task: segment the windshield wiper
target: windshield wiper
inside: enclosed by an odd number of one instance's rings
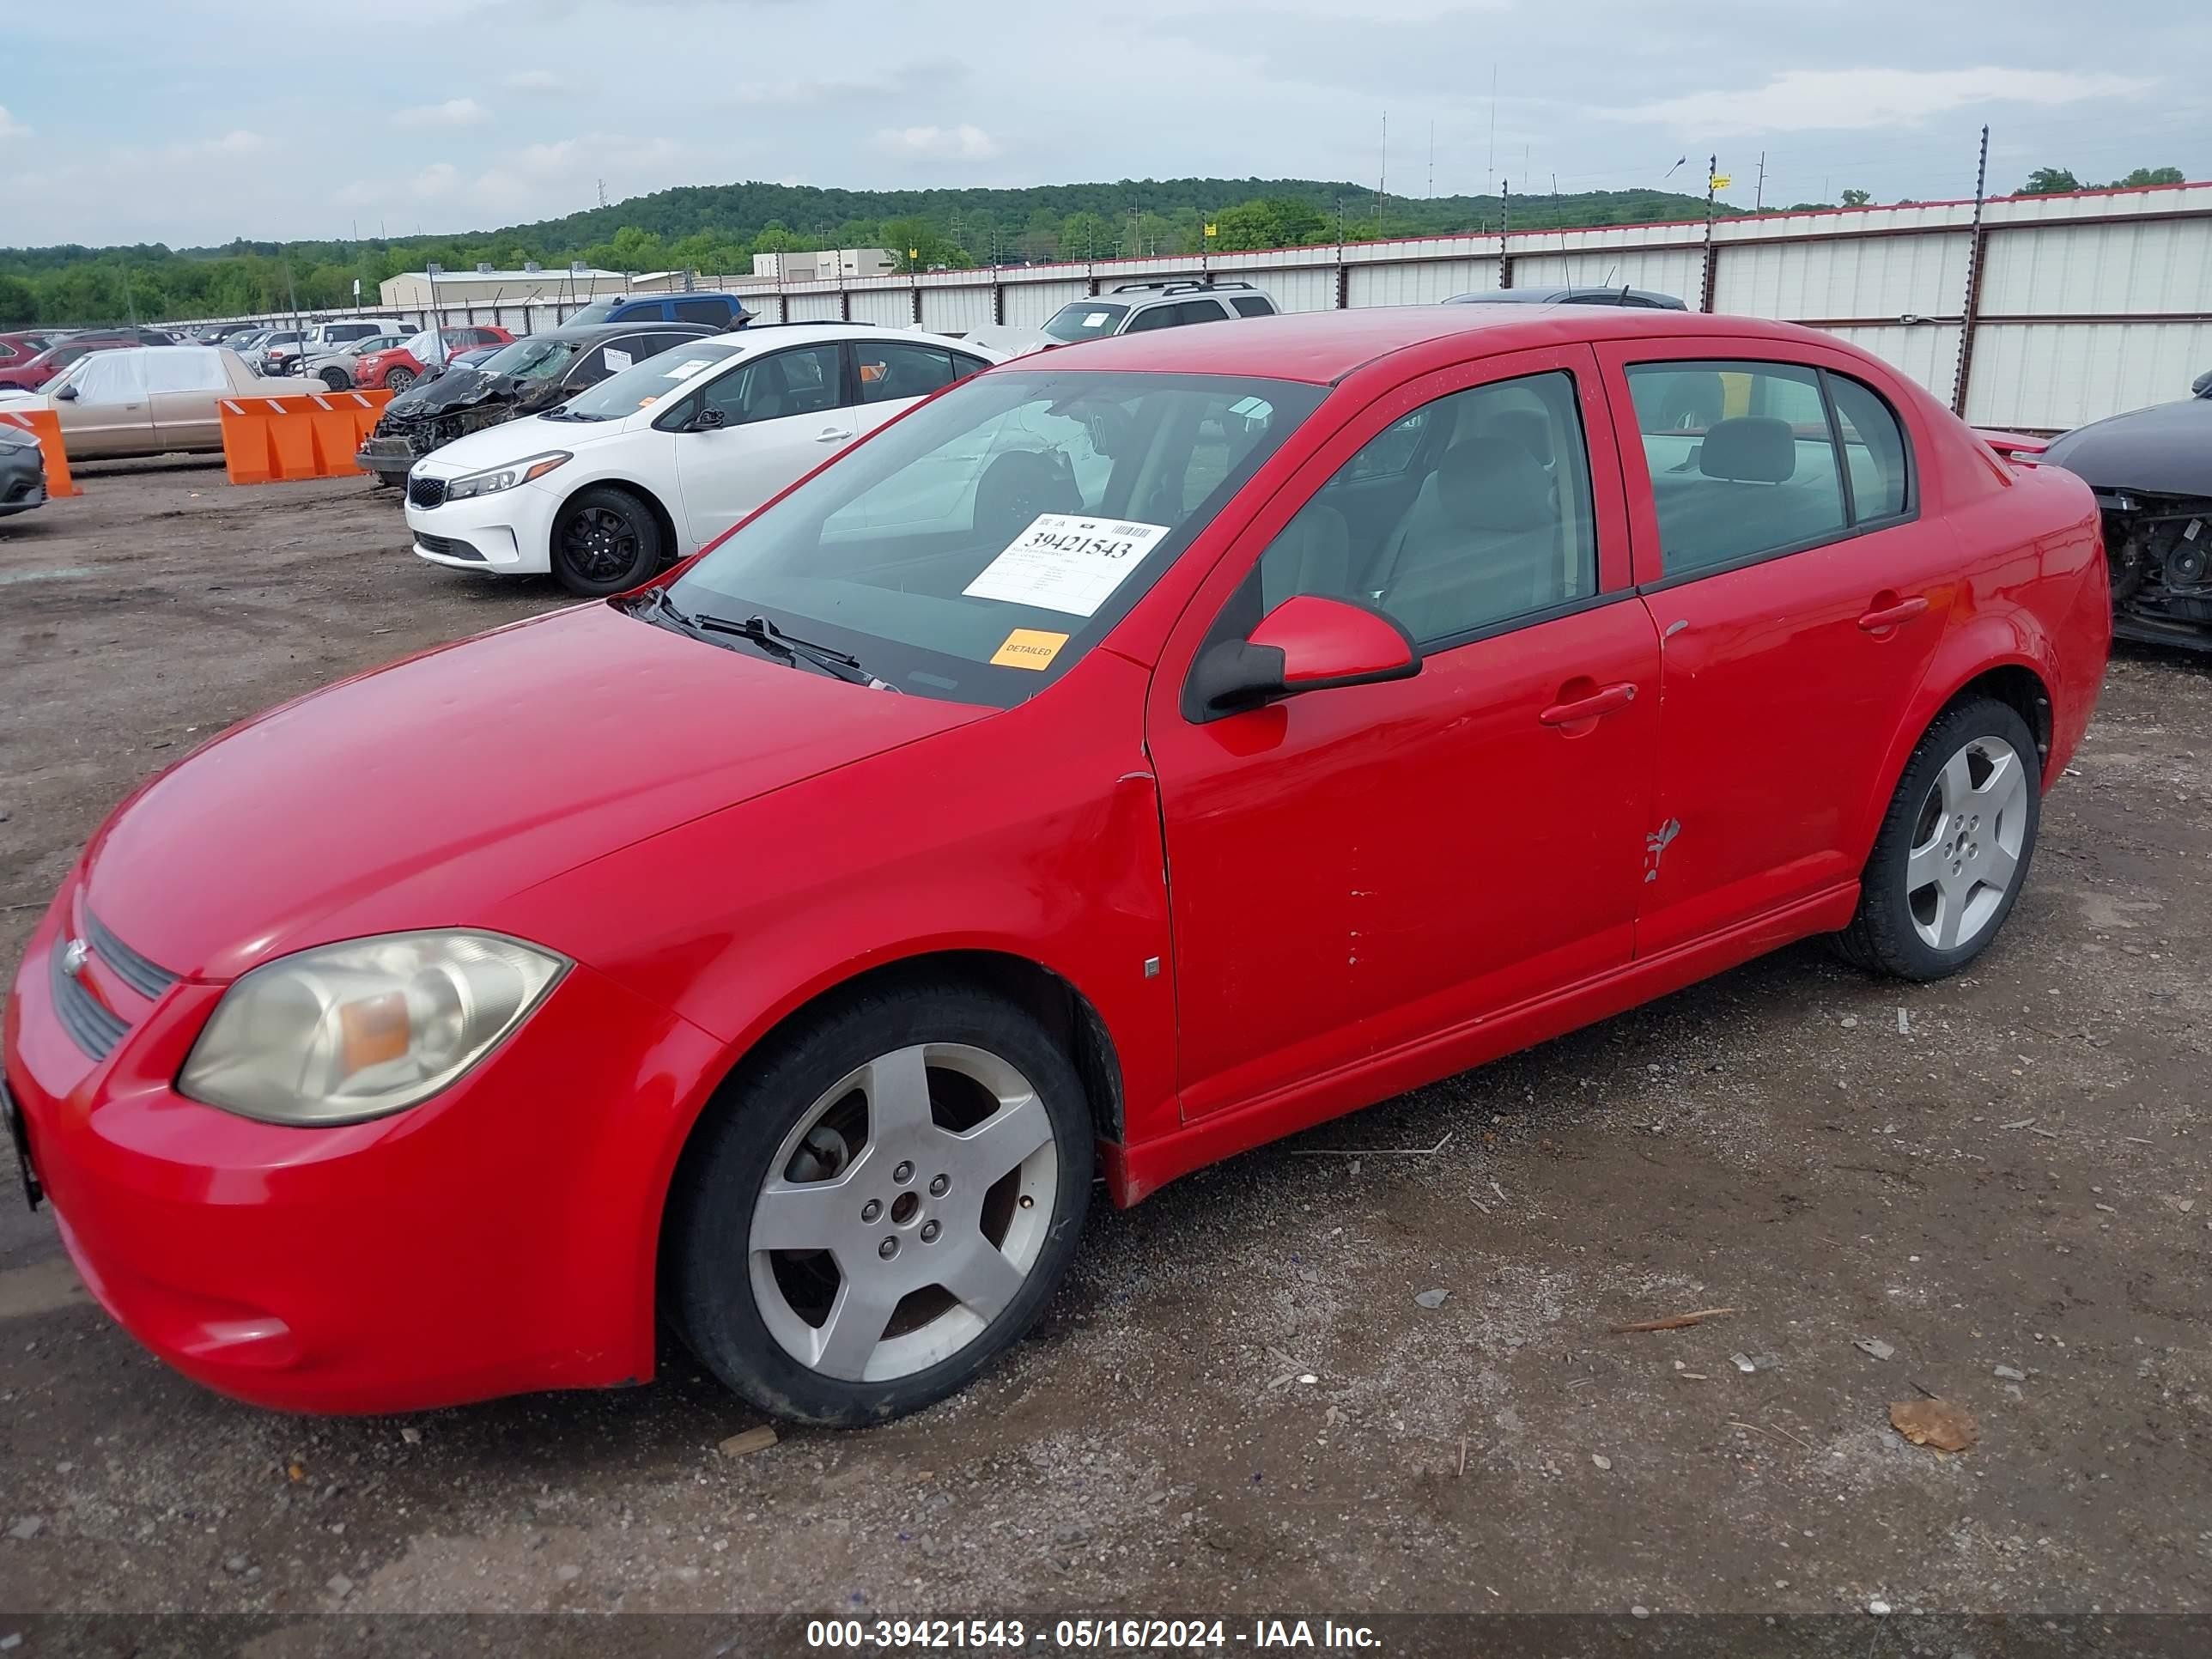
[[[540,413],[540,418],[550,420],[593,422],[604,420],[605,416],[572,410],[564,404]]]
[[[790,635],[763,616],[756,614],[738,622],[708,613],[689,614],[676,605],[665,588],[654,587],[645,596],[678,625],[691,631],[737,636],[789,659],[804,659],[848,682],[896,692],[899,689],[867,673],[857,658],[835,648]]]

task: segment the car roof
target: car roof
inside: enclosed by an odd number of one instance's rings
[[[716,332],[708,337],[714,341],[750,349],[851,340],[902,338],[950,346],[958,343],[948,337],[899,328],[841,322],[829,323],[774,324],[754,323],[740,328]]]
[[[1233,327],[1200,326],[1146,331],[1056,348],[1013,361],[1016,372],[1041,367],[1231,374],[1332,385],[1369,362],[1433,343],[1467,336],[1460,356],[1486,356],[1534,347],[1637,337],[1766,338],[1780,342],[1834,344],[1833,337],[1798,325],[1766,319],[1678,311],[1581,305],[1462,306],[1431,305],[1286,313],[1240,319]]]
[[[517,339],[514,343],[520,343],[528,339],[556,339],[570,343],[587,343],[602,338],[644,333],[683,331],[687,337],[704,337],[717,331],[712,325],[679,322],[657,318],[639,318],[620,322],[557,325]]]

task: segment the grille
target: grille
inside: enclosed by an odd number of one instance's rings
[[[77,1045],[95,1060],[106,1059],[128,1029],[128,1022],[100,1003],[79,981],[65,973],[61,965],[61,950],[52,951],[51,975],[53,1000],[58,1019]]]
[[[407,498],[410,505],[423,509],[434,508],[443,504],[447,495],[447,482],[441,478],[422,477],[410,474],[407,487]]]
[[[444,556],[483,562],[486,556],[465,539],[417,533],[416,539],[418,546],[425,551]]]
[[[97,955],[114,975],[149,1000],[156,999],[177,981],[177,976],[124,944],[88,909],[84,916],[86,937]]]

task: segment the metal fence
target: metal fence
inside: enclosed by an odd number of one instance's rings
[[[1623,285],[1674,293],[1698,309],[1792,320],[1834,333],[1915,377],[1975,424],[2054,432],[2127,408],[2185,396],[2194,375],[2212,366],[2212,182],[2041,197],[1839,210],[1642,226],[1491,233],[1257,252],[813,282],[702,277],[699,285],[738,291],[765,321],[849,320],[955,333],[993,325],[1036,326],[1065,305],[1128,282],[1203,270],[1261,285],[1286,312],[1435,302],[1457,292],[1560,284]],[[444,322],[495,322],[519,334],[556,325],[587,301],[441,307]]]

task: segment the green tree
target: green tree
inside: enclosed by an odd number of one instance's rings
[[[1845,189],[1841,193],[1841,204],[1846,207],[1858,207],[1869,204],[1872,199],[1870,191],[1863,189]]]
[[[28,278],[0,272],[0,328],[17,328],[36,320],[39,302],[38,291]]]
[[[2152,168],[2136,167],[2124,178],[2114,181],[2110,188],[2131,188],[2166,185],[2178,185],[2185,182],[2185,176],[2181,168],[2168,166]]]
[[[2079,191],[2082,185],[2069,170],[2045,167],[2035,169],[2015,193],[2023,196],[2061,193]]]
[[[1068,215],[1059,228],[1058,244],[1061,257],[1067,259],[1092,259],[1112,257],[1119,251],[1120,240],[1114,228],[1098,213],[1085,210]]]

